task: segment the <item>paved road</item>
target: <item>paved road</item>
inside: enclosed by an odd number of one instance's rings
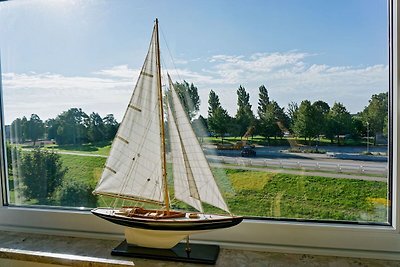
[[[355,152],[362,151],[362,148],[345,148],[343,152],[330,152],[325,154],[305,153],[291,153],[287,151],[288,147],[256,147],[257,156],[252,158],[244,158],[240,156],[240,150],[231,150],[217,151],[217,154],[208,157],[214,160],[219,160],[223,163],[247,166],[258,166],[288,169],[301,169],[317,171],[328,171],[340,173],[351,173],[368,174],[380,176],[386,176],[388,169],[387,156],[367,155],[361,155]],[[375,148],[375,153],[385,154],[386,148]]]
[[[320,147],[320,150],[327,152],[323,154],[309,153],[293,153],[289,152],[290,147],[256,147],[257,157],[267,158],[294,159],[328,159],[330,160],[335,159],[364,161],[383,162],[387,162],[387,147],[376,147],[370,150],[375,155],[365,155],[361,154],[366,150],[359,147],[345,147],[341,148],[335,147]],[[240,157],[240,150],[217,150],[218,155],[223,156],[231,156]]]
[[[258,166],[274,168],[291,169],[301,169],[317,171],[331,171],[340,173],[344,172],[366,174],[385,175],[387,172],[387,163],[385,162],[358,161],[340,160],[333,159],[329,160],[325,159],[307,159],[277,158],[262,158],[260,157],[252,158],[234,157],[222,156],[208,156],[213,160],[217,160],[225,164],[230,164],[246,166]]]

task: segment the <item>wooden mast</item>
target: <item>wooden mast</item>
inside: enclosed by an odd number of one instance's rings
[[[169,215],[169,194],[167,181],[166,162],[166,152],[165,137],[164,120],[163,101],[163,97],[161,79],[161,72],[160,55],[159,42],[158,21],[157,17],[155,21],[156,41],[156,62],[158,75],[158,80],[157,80],[159,92],[159,109],[160,115],[161,139],[162,169],[164,193],[164,200],[166,207],[166,211]]]

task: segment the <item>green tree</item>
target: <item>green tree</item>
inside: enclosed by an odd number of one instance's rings
[[[264,107],[264,110],[261,114],[259,111],[259,123],[257,129],[257,133],[259,134],[268,140],[269,143],[270,137],[274,136],[274,135],[276,131],[276,122],[274,106],[269,103]]]
[[[282,137],[287,130],[289,122],[289,118],[285,113],[283,108],[281,108],[277,102],[269,99],[268,92],[264,85],[259,87],[259,89],[258,114],[259,119],[257,133],[265,137],[269,141],[271,136],[278,137]]]
[[[356,139],[360,139],[362,136],[366,136],[367,128],[364,124],[361,117],[357,115],[353,116],[352,117],[352,125],[350,133],[351,131],[352,138]]]
[[[318,131],[318,142],[319,140],[319,135],[325,134],[328,126],[328,114],[330,110],[330,106],[325,102],[320,100],[319,101],[315,101],[312,105],[314,109],[315,114],[314,117],[319,126],[317,129]]]
[[[118,130],[119,124],[116,119],[115,119],[113,114],[107,114],[103,119],[105,134],[105,139],[108,141],[113,140]]]
[[[384,121],[384,125],[383,132],[384,135],[387,139],[388,135],[389,127],[388,116],[386,116]]]
[[[30,139],[33,143],[33,146],[35,146],[36,142],[39,138],[43,138],[45,131],[45,126],[43,122],[38,115],[34,114],[32,114],[29,120],[30,121],[27,121],[26,125],[27,131],[26,129],[27,135],[26,137]]]
[[[18,168],[16,166],[17,160],[20,158],[21,154],[20,150],[16,145],[12,144],[9,142],[7,142],[6,145],[6,150],[7,166],[9,175],[13,176],[15,174],[16,177],[18,174],[13,172],[16,172]]]
[[[264,106],[261,110],[259,105],[259,129],[257,132],[268,140],[270,140],[270,137],[282,137],[287,128],[288,120],[287,116],[284,112],[283,108],[280,107],[276,101],[271,101]]]
[[[187,114],[189,119],[192,120],[197,114],[199,110],[200,104],[200,98],[198,94],[198,88],[191,83],[191,84],[184,80],[183,83],[176,82],[175,85],[175,89]]]
[[[96,207],[97,203],[97,197],[92,194],[95,186],[91,185],[87,182],[78,180],[69,180],[63,182],[61,187],[57,190],[56,194],[55,199],[58,205],[65,207]]]
[[[220,104],[218,95],[212,90],[211,90],[209,94],[209,98],[208,103],[209,103],[208,112],[208,117],[207,121],[209,129],[212,132],[218,136],[220,136],[223,143],[223,139],[225,135],[228,131],[231,125],[231,118],[226,110],[222,108]]]
[[[319,101],[316,101],[312,104],[317,111],[323,115],[327,115],[328,114],[330,110],[330,106],[325,102],[321,100],[317,100]]]
[[[283,107],[282,109],[276,101],[271,101],[270,106],[271,104],[275,120],[275,129],[274,136],[277,137],[282,137],[287,130],[287,129],[289,125],[289,119],[285,112]]]
[[[49,204],[55,191],[61,184],[68,169],[63,168],[59,153],[58,154],[37,148],[32,151],[24,154],[21,160],[20,171],[21,179],[24,185],[22,190],[25,197],[29,199],[36,199],[39,204]]]
[[[318,128],[319,126],[316,120],[316,109],[314,108],[309,100],[306,100],[302,101],[297,112],[296,113],[296,119],[294,122],[293,129],[295,134],[300,137],[308,138],[311,143],[311,138],[313,138],[318,134],[319,130]]]
[[[221,106],[218,95],[212,90],[211,90],[209,94],[209,98],[208,103],[209,104],[208,109],[208,117],[212,117],[214,112]]]
[[[46,124],[52,128],[47,129],[49,133],[55,134],[55,138],[58,144],[80,144],[88,141],[88,127],[90,120],[88,115],[79,108],[72,108],[67,111],[64,111],[53,120],[48,120]]]
[[[117,132],[119,127],[119,123],[115,119],[113,114],[107,114],[103,119],[103,121],[105,129],[105,138],[107,141],[112,140],[113,140]]]
[[[237,105],[238,107],[237,112],[235,118],[235,123],[237,130],[237,134],[241,137],[245,134],[248,128],[254,126],[255,122],[255,118],[253,113],[251,109],[251,105],[249,101],[250,96],[249,95],[246,91],[244,87],[240,86],[239,87],[237,91]]]
[[[265,86],[261,85],[259,88],[259,97],[257,110],[258,118],[256,121],[257,126],[256,126],[255,130],[256,134],[260,135],[264,137],[269,140],[269,139],[271,135],[269,129],[267,127],[271,125],[272,121],[267,121],[271,119],[270,117],[266,116],[267,111],[267,107],[270,102],[268,92]]]
[[[296,120],[298,112],[299,107],[297,103],[292,101],[288,105],[287,113],[289,125],[289,129],[293,134],[294,132],[294,124]]]
[[[12,170],[12,167],[13,149],[15,146],[16,145],[11,145],[10,142],[6,142],[6,155],[7,165],[8,173],[10,174]]]
[[[22,203],[21,192],[20,188],[22,183],[20,178],[19,180],[18,177],[20,177],[19,173],[21,161],[21,148],[17,145],[9,143],[11,142],[6,142],[6,150],[7,168],[9,188],[10,191],[14,191],[13,199],[15,202],[13,203],[19,204],[17,203]]]
[[[196,136],[202,139],[204,137],[208,136],[208,124],[206,119],[201,115],[198,118],[193,120],[192,125],[193,128],[196,134]]]
[[[10,132],[11,142],[14,143],[24,143],[27,137],[26,138],[27,128],[27,120],[25,116],[22,119],[20,118],[15,119],[11,124]]]
[[[94,112],[90,114],[89,119],[89,123],[87,132],[88,136],[88,140],[91,142],[95,142],[104,141],[105,137],[105,126],[103,120],[99,114]]]
[[[223,139],[224,137],[228,132],[231,126],[231,118],[226,110],[221,107],[219,107],[214,111],[213,116],[208,118],[208,124],[210,128],[210,130],[218,136],[221,137],[222,142],[223,144]]]
[[[45,127],[48,141],[49,140],[56,140],[57,138],[57,130],[60,125],[60,121],[57,119],[51,118],[45,121]]]
[[[388,93],[373,94],[368,104],[361,113],[361,117],[363,118],[364,124],[369,123],[369,128],[370,134],[374,136],[374,144],[376,144],[376,135],[384,133],[384,129],[387,125],[385,127],[385,120],[387,120],[388,114]]]
[[[264,85],[261,85],[259,88],[259,93],[258,110],[257,108],[258,114],[259,116],[265,113],[267,108],[267,106],[270,102],[270,101],[269,97],[268,92]]]
[[[336,136],[338,145],[340,145],[340,135],[350,134],[352,129],[352,118],[351,114],[347,111],[346,107],[342,104],[337,102],[335,102],[333,106],[331,108],[328,114],[328,126],[327,135],[331,140],[331,142],[335,135]]]

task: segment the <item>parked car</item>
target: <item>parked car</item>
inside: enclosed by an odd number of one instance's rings
[[[256,151],[250,146],[244,146],[241,152],[241,156],[244,157],[255,157],[256,155]]]

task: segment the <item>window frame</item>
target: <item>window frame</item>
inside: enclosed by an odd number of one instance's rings
[[[308,253],[329,255],[394,259],[400,260],[400,209],[398,204],[400,192],[399,180],[400,174],[400,164],[398,160],[400,153],[400,136],[399,117],[400,113],[399,84],[399,70],[398,63],[400,59],[398,52],[400,48],[397,31],[400,23],[398,16],[400,9],[397,0],[389,0],[389,51],[390,79],[389,86],[391,121],[389,135],[392,146],[388,147],[393,160],[389,161],[392,178],[390,184],[392,189],[389,193],[392,206],[389,216],[390,226],[311,222],[266,220],[245,220],[237,227],[195,235],[191,239],[200,242],[218,243],[227,248],[234,248],[263,250],[292,253]],[[0,117],[1,128],[0,157],[0,187],[0,199],[4,200],[0,204],[0,230],[50,234],[97,238],[118,239],[123,240],[123,227],[119,226],[98,218],[87,211],[15,207],[3,205],[7,200],[6,161],[2,97],[0,101],[1,108]],[[1,79],[0,80],[0,92],[2,96]]]

